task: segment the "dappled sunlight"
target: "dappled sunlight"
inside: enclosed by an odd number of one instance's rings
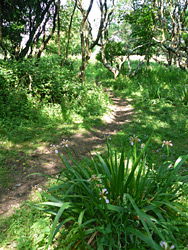
[[[187,1],[150,1],[136,0],[123,1],[99,0],[82,1],[54,0],[39,1],[19,0],[11,1],[5,0],[0,3],[0,78],[0,220],[0,250],[23,249],[126,249],[185,249],[188,243],[185,232],[187,228],[188,182],[188,56],[188,28],[187,21],[188,5]]]
[[[43,175],[30,175],[34,173],[42,173],[46,175],[54,175],[58,173],[63,166],[63,165],[55,150],[68,157],[66,148],[62,144],[63,140],[67,141],[70,152],[74,153],[80,160],[84,157],[89,156],[89,154],[96,154],[96,152],[103,152],[106,140],[106,136],[114,136],[121,128],[123,124],[130,122],[133,111],[130,100],[128,101],[115,97],[110,92],[110,97],[114,103],[110,107],[110,111],[105,117],[106,119],[101,118],[102,123],[98,120],[86,120],[85,122],[78,124],[62,125],[46,128],[45,127],[41,128],[25,128],[32,136],[27,135],[27,140],[21,138],[22,142],[13,146],[13,144],[18,142],[12,140],[12,148],[7,146],[7,150],[13,150],[17,156],[16,166],[14,166],[15,172],[12,172],[12,183],[6,188],[0,187],[4,192],[0,199],[1,209],[1,214],[11,214],[16,206],[26,199],[35,185],[44,185],[47,180]],[[87,122],[91,123],[93,126],[85,127]],[[15,157],[11,157],[11,162],[15,161]],[[5,161],[5,164],[11,164],[9,163]],[[24,134],[27,134],[25,130]]]

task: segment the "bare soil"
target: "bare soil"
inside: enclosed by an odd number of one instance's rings
[[[39,175],[34,175],[27,177],[29,174],[36,173],[40,173],[48,175],[57,174],[62,167],[62,163],[55,151],[52,145],[46,146],[45,141],[31,156],[27,162],[27,166],[24,166],[24,162],[20,160],[15,163],[14,169],[17,169],[12,173],[10,170],[11,177],[15,181],[7,188],[0,187],[0,216],[5,215],[7,216],[12,214],[16,208],[20,206],[22,202],[28,199],[32,192],[34,190],[43,188],[47,182],[47,178]],[[131,100],[124,100],[114,96],[109,90],[109,96],[113,103],[111,106],[111,115],[105,115],[103,119],[105,125],[100,127],[99,126],[93,127],[86,133],[77,133],[73,135],[69,138],[63,137],[63,139],[68,140],[68,143],[70,150],[73,149],[77,156],[82,157],[88,156],[88,152],[94,153],[95,151],[101,152],[104,147],[105,141],[104,137],[107,135],[111,136],[111,137],[121,130],[123,125],[130,122],[133,111],[131,104]],[[59,152],[66,154],[65,148],[62,148],[57,150],[61,151]],[[60,145],[61,143],[60,141],[55,144]],[[21,151],[20,154],[21,157]]]

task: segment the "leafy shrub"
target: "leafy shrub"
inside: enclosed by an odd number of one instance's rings
[[[106,44],[105,51],[105,56],[106,60],[110,62],[111,65],[113,65],[114,59],[115,58],[119,56],[126,55],[125,44],[121,42],[110,41]],[[96,60],[99,60],[97,61],[102,62],[102,55],[100,51],[96,56]]]
[[[108,98],[104,93],[101,87],[95,85],[90,83],[81,84],[76,77],[77,72],[74,69],[74,62],[67,62],[61,67],[56,57],[50,57],[48,58],[42,58],[37,68],[35,64],[35,61],[30,59],[18,62],[13,60],[11,65],[9,62],[2,63],[2,67],[0,73],[0,79],[2,83],[0,87],[0,114],[2,118],[14,118],[14,117],[31,120],[36,120],[36,115],[40,117],[44,107],[50,105],[59,106],[64,118],[67,118],[71,114],[75,113],[85,117],[101,115],[105,112],[108,105]]]
[[[68,153],[74,165],[72,166],[66,158],[58,153],[62,160],[65,166],[62,170],[55,184],[49,189],[49,193],[42,194],[46,201],[36,207],[55,216],[51,231],[47,248],[58,232],[60,232],[59,247],[70,249],[102,249],[153,249],[160,250],[162,243],[178,246],[180,243],[181,233],[187,231],[187,208],[181,204],[181,198],[183,194],[183,186],[187,182],[187,177],[182,177],[178,173],[182,165],[186,160],[188,156],[179,157],[175,164],[166,162],[160,166],[155,166],[151,163],[147,163],[145,152],[149,140],[139,154],[136,145],[138,138],[134,137],[130,140],[133,145],[133,152],[127,155],[123,147],[121,154],[118,154],[112,150],[110,145],[107,140],[108,152],[107,156],[103,157],[97,154],[97,157],[87,161],[81,164],[73,159],[68,149]]]

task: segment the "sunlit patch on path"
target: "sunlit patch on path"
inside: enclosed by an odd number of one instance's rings
[[[15,176],[15,182],[12,187],[6,188],[0,190],[0,215],[9,215],[25,200],[32,194],[32,191],[39,190],[43,187],[47,180],[43,176],[36,175],[26,178],[27,175],[38,172],[49,175],[58,173],[58,172],[62,166],[62,164],[59,158],[55,152],[55,148],[59,146],[58,151],[66,155],[66,148],[61,146],[62,139],[56,143],[56,145],[47,145],[45,142],[33,152],[29,161],[29,165],[27,168],[27,172],[22,171],[18,172]],[[79,132],[67,138],[62,134],[63,139],[68,141],[70,151],[74,151],[76,155],[80,158],[88,156],[90,151],[91,155],[104,150],[105,141],[106,136],[113,137],[117,132],[121,130],[123,125],[130,122],[133,111],[131,104],[131,100],[126,100],[118,98],[113,96],[112,92],[108,91],[110,99],[114,102],[111,105],[109,114],[104,115],[102,120],[105,125],[91,127],[88,131],[83,133]]]

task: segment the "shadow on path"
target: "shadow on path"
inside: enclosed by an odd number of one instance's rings
[[[43,144],[32,154],[26,166],[17,162],[17,170],[14,177],[15,182],[11,187],[0,190],[0,215],[11,215],[15,208],[19,207],[21,203],[27,199],[31,192],[42,187],[46,182],[46,178],[38,175],[34,175],[26,178],[26,176],[33,173],[41,173],[49,175],[56,174],[58,173],[62,166],[60,158],[55,154],[53,146],[49,146],[47,148],[45,143]],[[108,91],[110,99],[114,102],[111,106],[111,114],[107,115],[103,117],[104,126],[95,126],[85,133],[77,133],[69,137],[62,139],[68,140],[69,147],[71,152],[71,147],[79,158],[88,156],[90,151],[93,155],[96,151],[101,152],[104,148],[105,142],[105,135],[113,136],[119,131],[121,130],[122,125],[130,122],[133,111],[130,100],[124,100],[113,96],[112,92]],[[66,150],[62,148],[57,150],[61,151],[60,152],[66,155]],[[61,144],[61,141],[56,143]]]

